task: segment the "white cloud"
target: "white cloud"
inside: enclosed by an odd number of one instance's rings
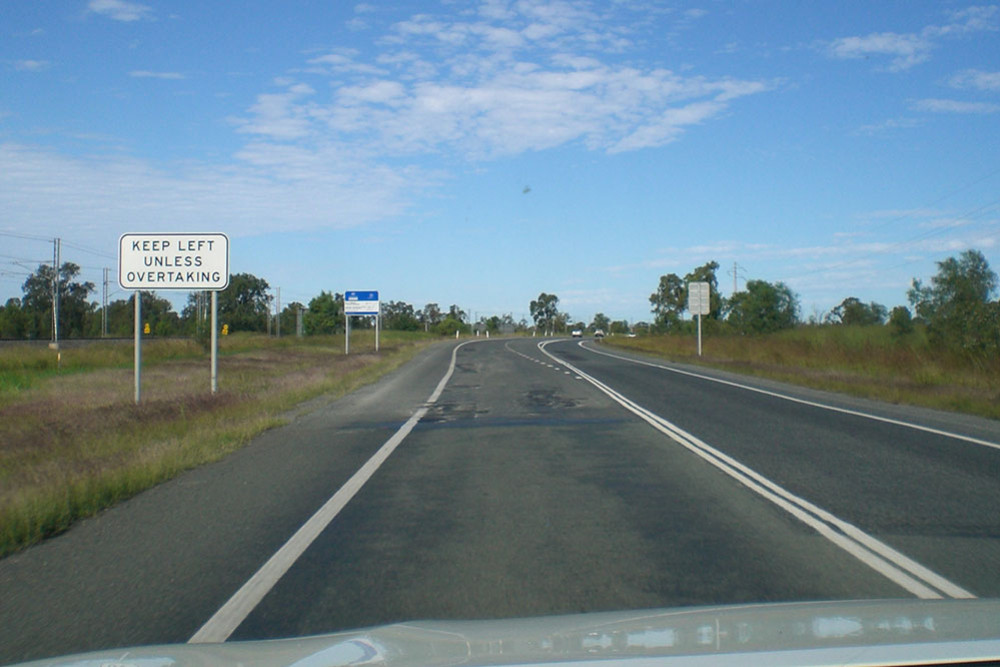
[[[941,25],[929,25],[916,33],[881,32],[862,36],[852,36],[836,39],[826,45],[827,53],[832,57],[842,59],[867,59],[879,56],[889,56],[890,62],[885,69],[892,72],[903,71],[928,60],[939,39],[964,35],[976,32],[996,30],[999,13],[996,6],[974,7],[949,13],[949,21]]]
[[[987,72],[973,69],[969,69],[959,73],[952,77],[949,82],[952,87],[963,89],[972,89],[991,92],[1000,91],[1000,72]]]
[[[300,103],[303,97],[311,95],[314,91],[307,86],[294,85],[289,87],[287,92],[258,95],[256,103],[251,107],[252,120],[235,120],[240,132],[259,135],[278,140],[298,139],[310,135],[311,127],[309,116],[311,112],[309,105]]]
[[[129,76],[136,78],[152,78],[166,80],[181,80],[186,78],[183,74],[175,72],[157,72],[145,70],[134,70],[129,73]]]
[[[52,64],[46,60],[35,60],[27,59],[25,60],[18,60],[13,63],[13,68],[19,71],[36,72],[47,70]]]
[[[296,101],[286,96],[262,95],[240,129],[286,139],[329,134],[341,141],[363,142],[377,153],[409,154],[449,150],[472,160],[539,150],[577,141],[592,149],[617,152],[665,145],[680,136],[684,129],[723,113],[735,100],[774,88],[775,82],[683,76],[667,70],[605,64],[602,54],[616,51],[628,43],[627,29],[613,27],[588,6],[559,1],[519,0],[510,4],[498,1],[486,2],[464,19],[418,14],[396,23],[379,43],[386,48],[372,59],[362,59],[358,50],[338,50],[309,59],[307,73],[334,76],[331,100]],[[705,15],[702,10],[692,10],[679,17],[687,22]]]
[[[864,36],[847,37],[834,40],[829,47],[829,52],[833,57],[843,59],[854,59],[867,58],[873,55],[887,55],[892,57],[891,63],[888,69],[893,72],[907,69],[928,59],[932,44],[922,37],[912,34],[877,33]]]
[[[911,118],[902,117],[898,118],[892,118],[877,124],[864,125],[858,128],[856,134],[875,135],[894,130],[901,129],[907,129],[917,127],[921,124],[917,119]]]
[[[940,113],[985,114],[990,114],[1000,112],[1000,104],[980,102],[972,102],[944,99],[922,99],[913,103],[913,108],[920,111],[926,111]]]
[[[208,219],[215,228],[240,236],[279,230],[333,229],[359,226],[401,213],[414,192],[435,183],[437,176],[409,168],[391,168],[352,158],[349,153],[331,145],[311,150],[251,144],[242,151],[237,162],[226,167],[192,166],[170,171],[127,157],[77,158],[34,147],[0,143],[0,209],[18,213],[6,221],[15,227],[31,228],[40,234],[57,235],[71,219],[76,233],[103,233],[110,238],[135,228],[153,231],[202,228]]]
[[[100,14],[117,21],[128,22],[152,18],[152,9],[148,6],[133,2],[128,2],[124,0],[91,0],[88,5],[89,11]]]
[[[473,160],[555,147],[572,142],[613,153],[665,145],[680,136],[685,128],[699,124],[725,111],[737,99],[769,90],[774,84],[769,82],[682,76],[668,70],[640,70],[630,67],[608,66],[593,58],[558,54],[548,63],[517,61],[500,68],[487,56],[450,67],[444,77],[426,68],[415,57],[381,58],[379,63],[395,70],[395,78],[380,70],[377,76],[368,76],[364,63],[355,62],[352,54],[331,54],[310,60],[310,64],[320,64],[356,75],[357,84],[333,86],[331,100],[305,99],[292,92],[260,95],[248,118],[240,122],[241,131],[286,140],[323,135],[366,144],[373,152],[402,155],[446,149]]]
[[[927,35],[952,35],[973,32],[997,30],[997,20],[1000,15],[1000,7],[993,5],[987,6],[972,6],[965,9],[951,11],[949,15],[950,21],[942,26],[929,26],[923,30]]]
[[[711,121],[744,98],[774,88],[775,82],[694,76],[606,56],[622,45],[626,34],[619,28],[605,28],[600,16],[569,2],[489,2],[478,12],[459,12],[464,21],[417,15],[388,29],[383,39],[374,38],[372,51],[340,48],[306,54],[301,68],[288,70],[239,117],[230,121],[246,142],[228,165],[159,165],[121,157],[95,158],[61,156],[48,150],[12,144],[0,145],[0,206],[55,229],[70,218],[95,228],[138,224],[148,229],[198,227],[206,219],[238,226],[242,233],[281,229],[334,228],[385,219],[400,214],[417,193],[441,183],[446,177],[421,166],[429,155],[476,161],[572,144],[609,153],[657,147],[678,139],[687,128]],[[142,4],[95,0],[89,9],[120,21],[150,18],[152,12]],[[131,77],[179,80],[182,73],[133,69]],[[393,40],[406,33],[406,44]]]

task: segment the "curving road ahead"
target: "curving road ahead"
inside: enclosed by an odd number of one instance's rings
[[[519,617],[555,613],[745,602],[888,597],[1000,597],[1000,424],[986,420],[885,405],[630,357],[593,341],[513,339],[438,345],[384,380],[335,402],[317,401],[286,427],[270,431],[225,461],[190,472],[32,549],[0,561],[0,663],[111,646],[297,636],[412,619]]]

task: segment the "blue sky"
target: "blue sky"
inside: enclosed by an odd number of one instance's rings
[[[543,291],[559,295],[561,309],[588,323],[596,311],[615,319],[650,320],[648,298],[661,276],[717,260],[723,296],[748,279],[784,281],[800,296],[803,318],[824,313],[848,296],[899,306],[912,279],[932,276],[937,261],[974,247],[998,270],[1000,261],[1000,7],[959,2],[548,2],[184,2],[85,0],[74,2],[5,2],[0,30],[0,298],[18,296],[26,272],[52,256],[50,237],[63,238],[63,259],[83,265],[83,277],[100,285],[103,266],[116,267],[117,238],[124,232],[221,231],[231,236],[231,270],[259,275],[281,291],[282,302],[307,301],[322,290],[379,289],[384,300],[458,305],[471,313],[527,316],[529,302]],[[162,294],[181,304],[185,294]]]

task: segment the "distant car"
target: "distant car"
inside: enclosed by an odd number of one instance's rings
[[[577,329],[571,331],[571,333],[572,337],[577,338],[581,338],[583,334],[581,330]]]
[[[601,329],[596,329],[594,333],[595,338],[603,338],[605,334],[603,330]]]

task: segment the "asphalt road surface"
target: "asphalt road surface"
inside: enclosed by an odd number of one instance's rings
[[[187,473],[31,549],[0,561],[0,663],[120,646],[300,636],[416,619],[475,619],[745,602],[875,598],[1000,597],[1000,423],[876,403],[630,357],[593,341],[514,339],[438,344],[383,380],[337,401],[315,400],[287,426],[270,431],[224,461]]]

